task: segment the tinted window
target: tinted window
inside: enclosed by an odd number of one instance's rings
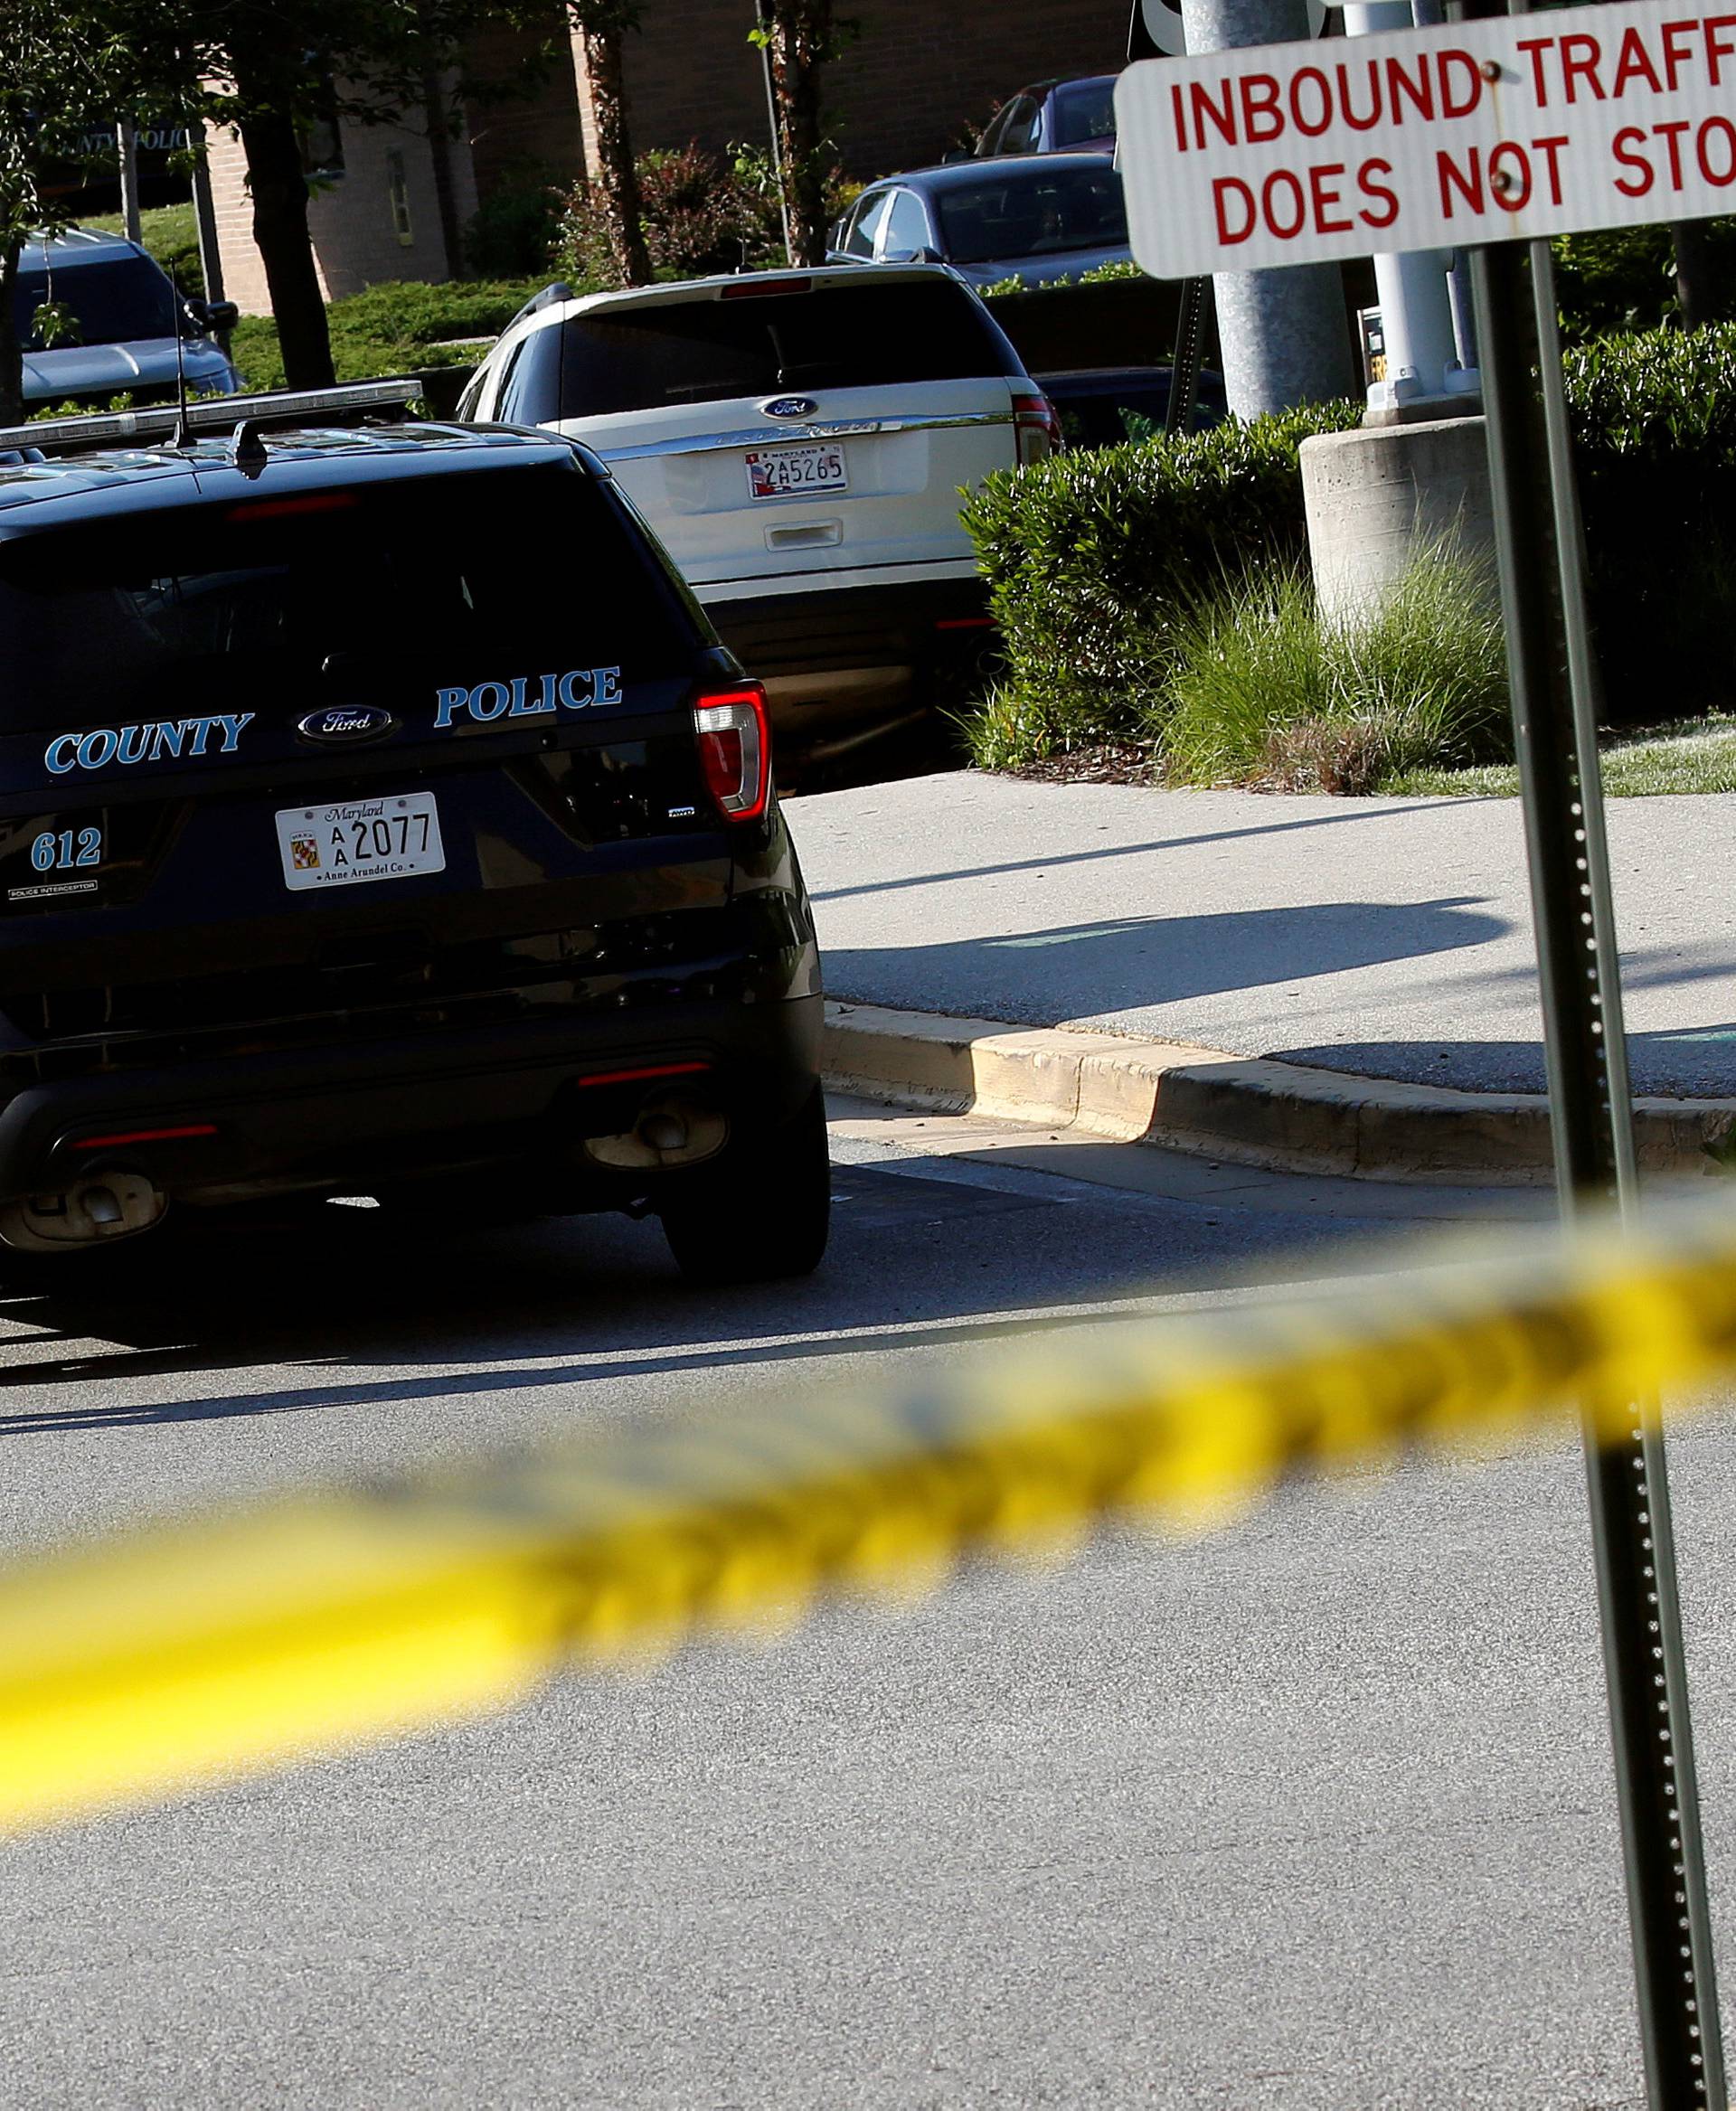
[[[672,303],[580,315],[566,324],[562,410],[567,418],[630,411],[659,405],[759,397],[790,389],[854,387],[1003,374],[1019,370],[974,295],[945,278],[888,284],[865,271],[824,291]]]
[[[1031,97],[1020,97],[1007,112],[996,151],[1005,154],[1014,154],[1029,150],[1036,140],[1041,108]]]
[[[1056,90],[1053,99],[1055,145],[1061,147],[1078,146],[1089,141],[1115,137],[1116,132],[1113,79],[1079,83]]]
[[[1114,170],[1041,159],[1028,166],[940,192],[938,201],[946,255],[960,264],[1016,259],[1067,250],[1124,245],[1127,236],[1120,179]]]
[[[892,193],[892,202],[881,240],[881,251],[917,251],[930,247],[931,239],[926,212],[921,202],[913,193],[901,190]]]
[[[890,204],[890,193],[880,193],[861,200],[855,209],[842,247],[846,254],[869,258],[873,255],[875,233]]]
[[[21,267],[14,292],[14,315],[20,340],[25,350],[63,349],[79,344],[103,344],[176,335],[181,324],[181,305],[168,277],[147,258],[122,258],[111,263],[46,269],[39,264]],[[63,313],[63,326],[58,333],[37,332],[37,311],[50,303]]]
[[[43,730],[182,716],[189,708],[298,716],[324,702],[417,697],[429,687],[583,664],[633,663],[641,673],[680,665],[692,641],[629,531],[582,471],[543,466],[407,478],[389,486],[270,496],[269,473],[235,504],[137,514],[0,542],[0,730]]]

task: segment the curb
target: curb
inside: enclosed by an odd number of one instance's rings
[[[1190,1046],[1066,1028],[1033,1029],[845,1003],[827,1003],[821,1062],[828,1084],[860,1096],[921,1107],[1042,1124],[1117,1141],[1150,1144],[1271,1169],[1400,1180],[1546,1184],[1554,1178],[1547,1100],[1542,1095],[1469,1091],[1369,1078]],[[1705,1173],[1715,1170],[1707,1154],[1736,1127],[1736,1099],[1637,1099],[1636,1140],[1641,1168],[1656,1173]]]

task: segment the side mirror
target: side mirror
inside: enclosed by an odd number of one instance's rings
[[[954,165],[967,162],[976,157],[972,149],[955,147],[946,151],[942,157],[942,165]]]
[[[236,304],[226,299],[206,305],[205,321],[207,328],[215,335],[226,334],[236,328],[240,320],[240,312]]]
[[[945,261],[932,247],[924,247],[885,251],[879,260],[886,264],[939,263]]]

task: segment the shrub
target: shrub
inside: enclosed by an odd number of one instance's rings
[[[1137,734],[1171,665],[1176,621],[1204,593],[1234,583],[1255,564],[1299,564],[1307,541],[1297,448],[1307,435],[1354,424],[1361,406],[1344,403],[1314,407],[1186,436],[1052,458],[1024,470],[997,473],[967,503],[963,516],[975,540],[1010,664],[1007,694],[999,706],[1057,748],[1119,740]]]
[[[636,158],[647,250],[659,277],[703,277],[769,263],[782,255],[781,224],[776,198],[721,158],[695,146],[650,152]],[[590,185],[581,183],[567,195],[558,231],[557,255],[570,275],[577,273],[602,286],[617,282],[600,199]]]
[[[1554,243],[1557,297],[1562,335],[1568,342],[1580,342],[1609,333],[1649,330],[1677,320],[1673,243],[1668,225],[1655,224],[1563,237]],[[1706,228],[1726,282],[1736,277],[1736,218],[1709,221]]]
[[[1663,682],[1668,709],[1681,712],[1729,702],[1735,693],[1729,641],[1736,621],[1736,324],[1690,332],[1666,330],[1607,338],[1569,351],[1565,367],[1590,568],[1590,597],[1609,716],[1620,721],[1656,717]]]
[[[471,363],[481,350],[447,343],[456,339],[493,337],[543,282],[541,278],[519,281],[425,283],[390,281],[332,304],[327,310],[335,367],[340,382],[392,375],[432,365]],[[231,341],[235,360],[250,390],[282,387],[284,375],[275,325],[269,317],[243,317]]]
[[[1245,581],[1179,625],[1175,667],[1154,712],[1165,776],[1177,782],[1247,785],[1271,790],[1363,794],[1401,770],[1472,765],[1510,754],[1504,636],[1484,570],[1445,550],[1421,557],[1377,611],[1350,625],[1324,622],[1302,570],[1284,568]]]
[[[485,279],[515,278],[542,272],[553,277],[553,261],[560,231],[562,205],[561,191],[541,165],[524,162],[507,171],[464,230],[464,248],[467,267]]]

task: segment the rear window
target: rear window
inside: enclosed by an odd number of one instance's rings
[[[1054,91],[1056,144],[1062,147],[1074,147],[1093,140],[1115,137],[1114,79],[1065,85]]]
[[[178,334],[182,318],[180,302],[167,276],[146,257],[122,258],[108,263],[79,265],[53,269],[25,264],[19,271],[14,289],[14,317],[21,345],[27,352],[170,337]]]
[[[779,391],[871,386],[1018,374],[1017,362],[972,293],[949,280],[878,282],[864,269],[865,283],[808,292],[687,302],[582,315],[565,324],[563,370],[547,376],[537,391],[534,422],[776,393]]]
[[[1041,156],[1031,165],[939,192],[938,202],[947,258],[962,264],[1015,259],[1063,251],[1125,245],[1127,232],[1120,177],[1112,168],[1068,165]]]
[[[321,492],[272,491],[269,472],[235,504],[136,514],[0,542],[0,731],[45,730],[240,707],[270,718],[342,702],[420,703],[431,688],[580,665],[618,664],[639,676],[682,667],[695,640],[629,529],[582,470],[537,466]]]

